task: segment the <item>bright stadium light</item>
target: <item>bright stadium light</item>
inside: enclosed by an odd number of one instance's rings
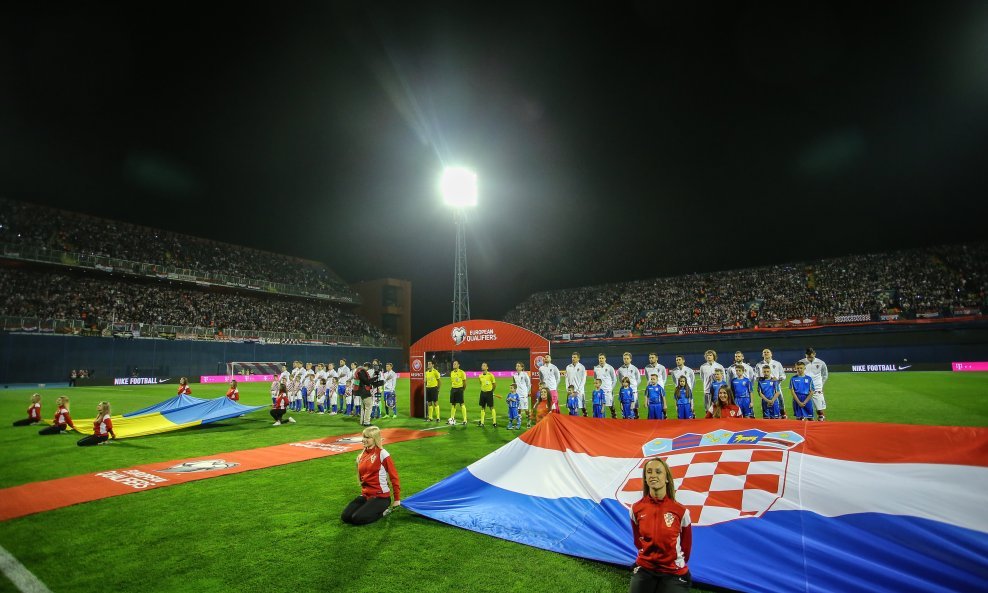
[[[477,205],[477,175],[472,171],[462,167],[446,167],[443,172],[440,183],[441,194],[446,205],[457,208],[463,208]]]
[[[445,204],[453,209],[456,240],[454,263],[454,284],[452,304],[453,310],[453,323],[471,319],[466,249],[466,208],[477,206],[477,175],[472,171],[462,167],[446,167],[440,181],[440,190]]]

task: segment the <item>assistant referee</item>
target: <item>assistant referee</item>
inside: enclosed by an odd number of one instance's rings
[[[461,369],[458,361],[454,360],[452,364],[453,368],[450,374],[450,382],[451,386],[450,397],[450,402],[451,408],[449,420],[451,424],[455,424],[456,406],[460,406],[462,413],[462,421],[465,426],[467,423],[467,410],[465,405],[464,396],[466,376],[465,372]]]
[[[428,409],[426,422],[430,422],[434,420],[438,423],[441,415],[438,400],[440,384],[440,375],[439,370],[435,369],[432,361],[427,361],[427,370],[425,374],[426,396],[426,404]]]

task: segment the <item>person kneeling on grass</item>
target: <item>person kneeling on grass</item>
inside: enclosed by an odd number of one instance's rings
[[[282,382],[279,386],[279,390],[274,404],[270,413],[274,420],[273,426],[280,426],[289,406],[289,399],[287,386]],[[285,421],[289,423],[296,423],[295,419],[289,416]]]
[[[106,443],[111,438],[115,440],[116,436],[113,430],[110,404],[106,401],[101,401],[97,406],[97,416],[94,421],[94,430],[92,435],[88,435],[84,437],[77,442],[77,446],[86,446],[101,445]]]
[[[27,426],[37,424],[41,422],[41,395],[38,393],[34,393],[31,397],[31,403],[27,411],[27,417],[13,422],[13,426]]]
[[[69,398],[66,396],[59,396],[56,400],[57,409],[53,421],[53,425],[42,428],[39,432],[40,435],[49,435],[65,433],[69,427],[75,429],[69,410]]]
[[[352,500],[343,511],[341,518],[343,522],[354,525],[365,525],[376,521],[381,518],[394,507],[400,506],[400,486],[399,477],[391,456],[382,446],[381,430],[375,426],[369,426],[362,431],[363,452],[357,457],[357,468],[361,489],[361,495]]]

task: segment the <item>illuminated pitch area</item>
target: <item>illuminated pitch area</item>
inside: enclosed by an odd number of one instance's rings
[[[341,525],[338,513],[357,492],[352,453],[69,507],[0,524],[0,544],[56,592],[110,589],[123,593],[153,591],[313,590],[394,592],[504,589],[543,592],[627,591],[629,575],[627,569],[571,558],[458,529],[402,511],[363,529]],[[75,447],[76,436],[38,437],[36,427],[12,428],[10,422],[24,415],[31,392],[9,389],[0,393],[3,424],[0,441],[5,454],[0,487],[53,478],[197,456],[222,457],[223,452],[358,432],[356,419],[295,413],[299,424],[274,428],[263,412],[201,428],[132,440],[95,448]],[[828,421],[844,420],[988,426],[988,373],[907,372],[883,374],[833,373],[827,385]],[[405,495],[421,491],[512,440],[518,433],[474,426],[447,427],[444,422],[436,428],[449,436],[386,446],[395,457]],[[44,390],[44,416],[52,415],[55,395],[68,393],[75,417],[91,417],[97,401],[110,400],[118,414],[174,395],[175,385]],[[400,417],[379,421],[381,427],[430,428],[430,424],[407,417],[408,380],[399,381]],[[267,383],[241,383],[241,402],[249,405],[270,403]],[[465,394],[471,420],[476,418],[479,384],[470,378]],[[194,396],[207,398],[222,395],[227,386],[191,384]],[[362,548],[366,560],[342,559],[338,551]],[[448,376],[440,395],[443,418],[448,417]],[[0,576],[0,592],[14,589]],[[497,399],[498,414],[507,413],[503,400]]]

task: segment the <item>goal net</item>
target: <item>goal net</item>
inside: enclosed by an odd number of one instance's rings
[[[227,363],[227,375],[278,375],[281,371],[281,366],[287,364],[283,361],[263,362],[253,361],[234,361]]]

